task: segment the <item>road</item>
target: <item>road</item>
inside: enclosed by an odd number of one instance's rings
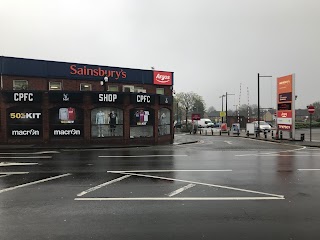
[[[0,150],[0,225],[1,239],[260,239],[316,239],[319,234],[320,213],[318,209],[320,196],[320,149],[287,144],[280,144],[242,138],[222,136],[207,137],[181,134],[177,138],[198,142],[193,144],[122,149],[63,149],[56,151],[48,150],[8,151]]]

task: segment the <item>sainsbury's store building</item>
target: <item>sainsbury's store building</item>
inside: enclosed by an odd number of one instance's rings
[[[86,143],[125,144],[155,144],[172,143],[173,139],[172,89],[173,85],[173,72],[133,69],[83,64],[5,57],[0,57],[1,88],[0,95],[0,144],[21,143]]]

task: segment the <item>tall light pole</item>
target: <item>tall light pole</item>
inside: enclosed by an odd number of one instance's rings
[[[259,72],[258,74],[258,125],[257,129],[259,137],[260,135],[260,78],[273,77],[271,76],[260,76]]]
[[[221,95],[223,96],[219,96],[219,98],[222,98],[222,108],[221,112],[223,112],[223,98],[227,95]],[[221,123],[223,123],[223,116],[221,119]]]
[[[227,96],[230,95],[228,96],[232,95],[236,95],[234,94],[228,94],[227,91],[225,96],[226,98],[226,123],[228,127],[228,120],[227,107]]]

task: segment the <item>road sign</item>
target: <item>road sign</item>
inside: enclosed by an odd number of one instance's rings
[[[220,111],[220,117],[225,117],[226,116],[226,112],[224,111]]]
[[[198,114],[192,114],[192,120],[200,120],[201,118],[201,114],[197,113]]]
[[[308,105],[308,110],[309,114],[313,114],[315,111],[315,110],[314,106],[310,105],[309,107]]]

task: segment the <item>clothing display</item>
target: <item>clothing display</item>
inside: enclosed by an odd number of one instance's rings
[[[96,115],[96,124],[105,124],[105,113],[101,111],[99,111]]]
[[[149,111],[144,111],[144,122],[148,122],[148,116],[150,115]]]
[[[62,124],[63,123],[74,123],[76,117],[76,113],[75,108],[70,107],[68,108],[60,108],[59,111],[59,118]]]

